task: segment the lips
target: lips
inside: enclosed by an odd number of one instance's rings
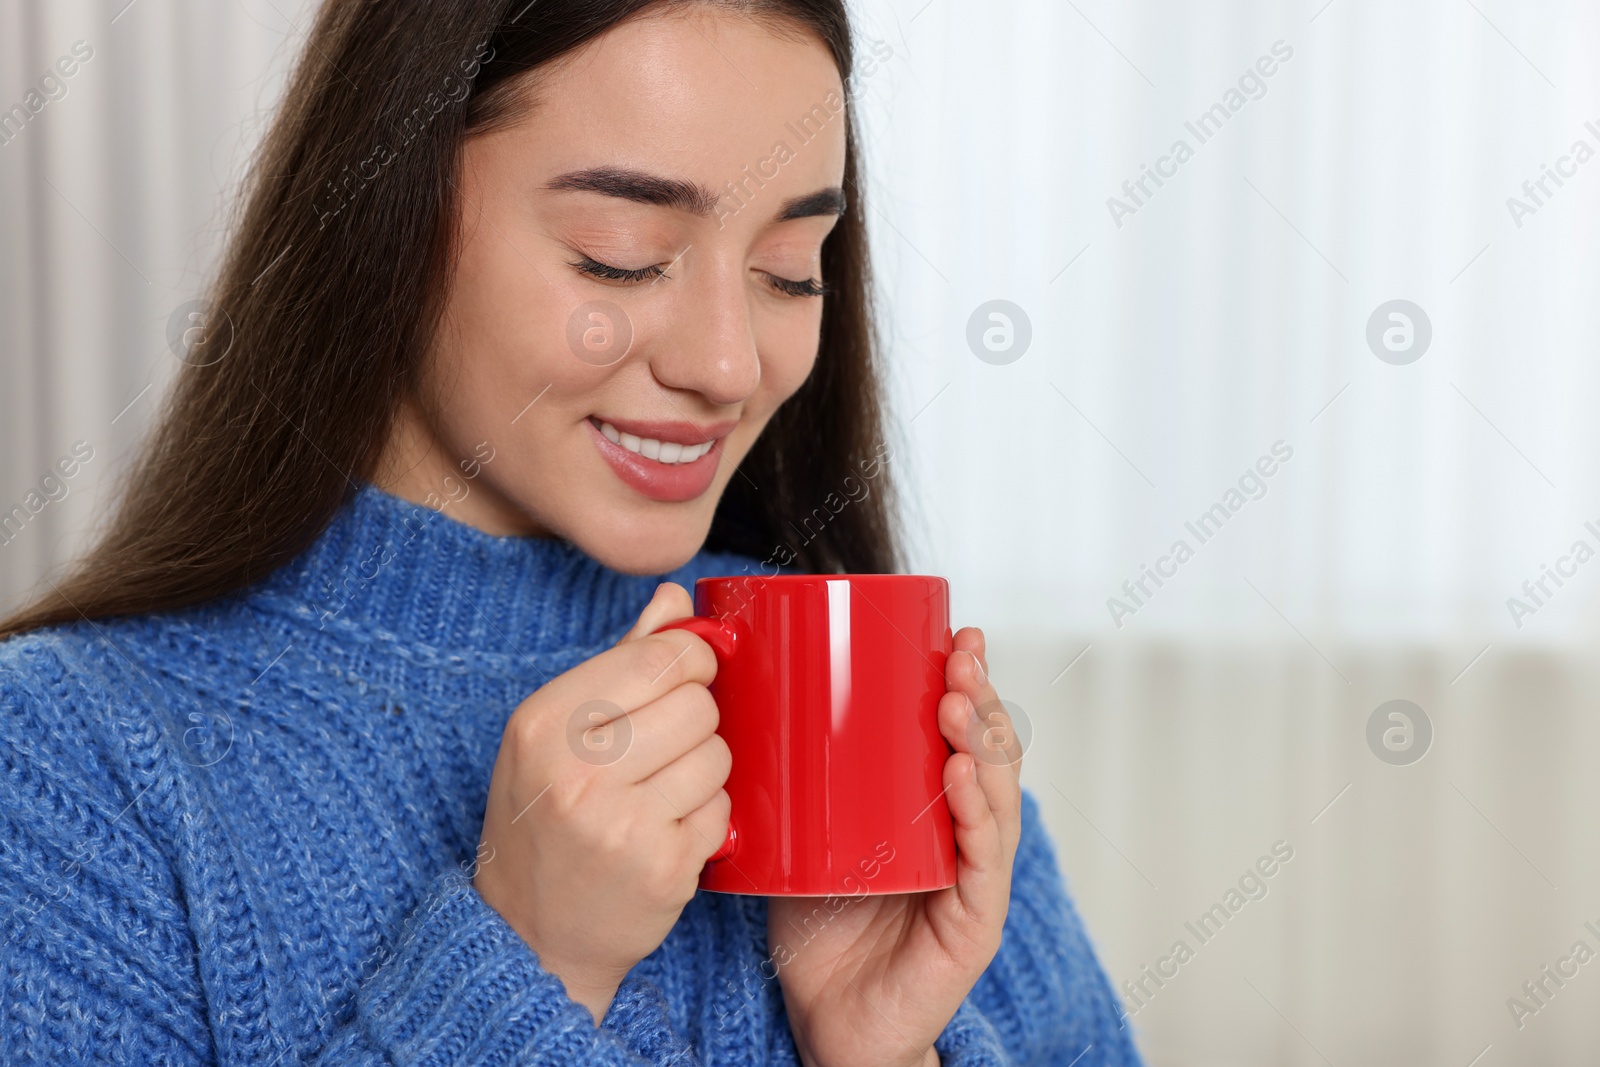
[[[719,441],[738,424],[736,419],[702,426],[687,422],[609,419],[592,416],[584,421],[597,448],[621,481],[646,497],[663,502],[682,502],[694,499],[706,492],[714,481],[720,461]]]

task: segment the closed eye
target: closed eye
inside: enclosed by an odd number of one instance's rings
[[[769,272],[762,272],[773,287],[786,295],[796,297],[820,297],[833,290],[817,278],[794,280],[780,277]]]
[[[650,265],[635,269],[623,268],[601,262],[584,254],[570,264],[579,271],[600,279],[628,284],[654,280],[667,277],[666,268],[660,265]],[[779,292],[789,297],[820,297],[834,290],[819,279],[811,278],[797,280],[782,277],[765,271],[760,271],[771,286]]]
[[[657,264],[635,269],[622,268],[603,263],[581,254],[571,265],[582,272],[601,279],[629,283],[650,280],[666,276],[664,267]]]

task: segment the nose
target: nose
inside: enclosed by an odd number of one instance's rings
[[[742,403],[755,392],[762,374],[749,303],[749,295],[742,264],[702,261],[683,278],[666,333],[652,346],[651,369],[657,381],[667,388],[698,393],[713,405],[726,406]]]

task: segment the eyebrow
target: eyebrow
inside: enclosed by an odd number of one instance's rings
[[[693,181],[665,177],[623,168],[599,167],[565,173],[551,180],[546,187],[552,190],[580,191],[597,193],[647,205],[667,207],[703,217],[713,216],[720,195]],[[795,197],[782,203],[776,218],[780,221],[823,215],[842,215],[846,207],[842,190],[834,187]]]
[[[778,216],[779,222],[798,218],[825,215],[844,215],[847,206],[841,188],[833,187],[791,199],[785,202]]]

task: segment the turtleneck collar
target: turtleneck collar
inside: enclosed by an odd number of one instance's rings
[[[364,483],[307,550],[265,580],[255,595],[324,630],[377,632],[438,650],[520,657],[568,648],[612,643],[628,629],[661,580],[679,581],[692,591],[693,579],[704,574],[740,573],[741,558],[701,552],[682,568],[661,576],[631,576],[603,566],[567,540],[551,537],[495,536]]]

